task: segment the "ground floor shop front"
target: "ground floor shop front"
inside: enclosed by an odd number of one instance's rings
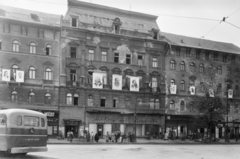
[[[133,114],[125,115],[127,114],[121,115],[123,114],[109,114],[103,113],[105,114],[92,113],[88,113],[87,116],[87,122],[86,129],[91,133],[92,131],[95,135],[97,133],[102,137],[106,135],[107,133],[112,134],[110,133],[120,132],[122,135],[127,134],[130,132],[133,133],[135,132],[135,126],[136,128],[136,136],[139,137],[148,136],[146,135],[154,136],[158,135],[162,130],[164,126],[164,116],[162,115],[146,115],[140,114],[142,115],[137,115],[135,123],[135,118]]]

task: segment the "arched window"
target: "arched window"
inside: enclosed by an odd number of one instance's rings
[[[36,51],[36,44],[33,42],[31,42],[30,45],[30,53],[34,53],[35,55]]]
[[[185,81],[183,79],[181,82],[181,90],[184,91],[185,89]]]
[[[51,94],[50,93],[46,93],[45,96],[45,104],[51,104]]]
[[[180,111],[185,111],[185,103],[186,102],[182,101],[180,103]]]
[[[20,68],[18,66],[14,64],[13,66],[12,64],[11,73],[11,80],[14,80],[15,82],[16,78],[16,71]]]
[[[231,68],[229,67],[227,67],[227,75],[231,75]]]
[[[30,68],[29,66],[29,78],[31,79],[35,79],[36,70],[35,67],[31,66]]]
[[[204,65],[202,64],[200,64],[199,68],[199,72],[202,73],[204,72]]]
[[[46,55],[52,55],[52,45],[48,44],[46,46],[45,52],[46,50]]]
[[[66,99],[67,97],[66,102],[67,105],[72,105],[72,94],[70,93],[68,93]]]
[[[13,52],[19,52],[19,48],[20,44],[18,40],[14,40],[13,43]]]
[[[78,105],[79,95],[78,94],[74,94],[73,99],[73,105]]]
[[[175,102],[176,101],[172,100],[170,102],[170,110],[174,110],[175,108]]]
[[[35,100],[35,95],[32,91],[30,94],[29,92],[29,104],[33,104]]]
[[[195,72],[195,64],[193,62],[190,64],[190,68],[191,72]]]
[[[174,60],[171,60],[170,64],[170,68],[171,70],[175,70],[176,68],[176,64]]]
[[[180,69],[181,71],[185,71],[185,62],[183,60],[180,65]]]
[[[235,70],[235,76],[237,76],[238,78],[239,74],[239,69],[237,67]]]
[[[11,94],[11,102],[14,102],[12,103],[18,102],[18,93],[15,91],[14,90]]]
[[[152,99],[154,98],[150,99],[150,109],[154,109],[154,99]]]
[[[213,66],[211,65],[209,65],[208,71],[211,75],[213,72]]]
[[[175,85],[175,81],[176,80],[172,79],[171,78],[170,85]]]
[[[51,68],[47,68],[45,71],[45,79],[48,80],[52,80],[52,72]]]
[[[88,95],[88,106],[93,106],[93,96],[92,95]]]
[[[159,99],[156,99],[155,102],[155,109],[159,109],[160,107]]]
[[[222,73],[222,67],[220,65],[217,69],[217,72],[220,76]]]

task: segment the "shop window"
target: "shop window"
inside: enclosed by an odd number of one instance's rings
[[[73,99],[73,105],[78,105],[79,95],[78,94],[74,94]]]
[[[126,54],[126,64],[131,64],[131,55],[130,54]]]
[[[19,52],[19,48],[20,44],[18,40],[14,40],[13,43],[13,52]]]
[[[46,93],[45,96],[45,104],[51,104],[51,94],[50,93]]]
[[[66,99],[67,97],[66,102],[67,105],[72,105],[72,94],[70,93],[68,93]]]
[[[119,53],[114,53],[114,63],[119,63]]]
[[[45,49],[46,53],[46,55],[52,55],[52,46],[49,44],[47,44]]]
[[[70,50],[70,57],[72,58],[76,58],[77,54],[77,48],[76,47],[72,47],[71,45]]]
[[[100,105],[101,107],[105,107],[106,105],[106,98],[101,98],[100,101]]]
[[[158,67],[158,64],[157,59],[158,58],[154,57],[152,59],[152,67]]]
[[[185,71],[185,62],[183,60],[180,65],[180,69],[181,71]]]
[[[175,102],[176,101],[172,100],[170,102],[170,110],[175,110]]]
[[[52,80],[53,73],[52,72],[51,68],[46,68],[45,73],[45,80]]]
[[[171,70],[175,70],[176,68],[176,62],[173,60],[171,60],[170,63],[170,68]]]
[[[31,66],[30,68],[29,66],[29,78],[31,79],[35,79],[36,71],[35,67]]]
[[[18,93],[15,91],[14,90],[11,94],[11,102],[14,103],[18,102]]]
[[[35,101],[35,94],[32,92],[31,92],[28,97],[29,101],[29,104],[33,104]]]
[[[88,54],[89,57],[89,61],[93,61],[94,59],[94,50],[90,50],[88,51],[89,55]]]
[[[77,18],[76,17],[72,17],[71,20],[71,26],[73,27],[77,27]]]
[[[106,51],[102,51],[102,61],[107,61],[107,52]]]
[[[199,68],[199,72],[202,73],[204,72],[204,65],[202,64],[200,64]]]
[[[138,65],[141,66],[143,65],[143,55],[138,55]]]
[[[30,45],[30,53],[34,53],[35,55],[36,51],[36,44],[33,42],[31,42]]]
[[[94,96],[90,95],[88,97],[88,106],[93,106],[93,97]]]

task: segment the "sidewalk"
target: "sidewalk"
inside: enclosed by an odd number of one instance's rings
[[[62,140],[59,140],[55,138],[49,138],[47,143],[50,144],[198,144],[196,145],[203,144],[240,144],[240,141],[236,142],[235,140],[230,140],[230,142],[225,142],[225,140],[223,139],[220,140],[220,142],[207,143],[201,142],[197,142],[189,140],[188,139],[184,141],[178,140],[170,140],[154,139],[150,139],[150,140],[143,138],[137,138],[137,142],[135,143],[129,143],[129,142],[124,140],[122,143],[110,143],[112,142],[106,143],[105,139],[100,139],[98,142],[98,143],[94,141],[87,142],[87,141],[83,139],[79,139],[75,138],[72,143],[66,139]]]

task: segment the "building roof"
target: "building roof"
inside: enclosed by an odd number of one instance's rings
[[[4,18],[7,19],[20,21],[33,23],[38,24],[54,26],[59,26],[60,28],[61,20],[61,15],[50,14],[46,13],[29,10],[12,7],[0,5],[0,18]]]
[[[158,16],[141,13],[125,10],[120,9],[106,6],[95,4],[84,2],[73,0],[68,0],[68,10],[64,18],[64,20],[69,20],[69,16],[75,16],[79,17],[79,21],[83,23],[91,24],[95,24],[106,27],[112,27],[113,22],[115,18],[119,18],[122,23],[121,26],[122,29],[142,32],[149,33],[150,30],[154,28],[155,29],[159,29],[156,20]]]
[[[167,42],[172,45],[176,45],[186,47],[203,49],[215,51],[224,52],[229,53],[240,54],[240,48],[233,44],[229,43],[222,42],[209,40],[205,39],[195,38],[181,35],[173,34],[169,33],[161,32],[161,35],[164,36]]]

